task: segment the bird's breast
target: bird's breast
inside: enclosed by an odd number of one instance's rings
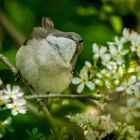
[[[39,94],[44,94],[48,92],[52,92],[59,93],[63,91],[64,89],[68,87],[71,81],[72,77],[72,67],[70,63],[63,60],[56,50],[52,47],[50,46],[46,40],[38,41],[35,40],[26,46],[22,46],[19,50],[17,54],[17,67],[19,70],[28,81],[36,90]]]
[[[64,89],[68,87],[71,81],[72,77],[72,67],[70,63],[63,60],[63,59],[59,54],[57,51],[57,49],[53,48],[46,40],[42,40],[36,47],[35,52],[35,56],[34,58],[38,67],[38,80],[36,84],[36,88],[39,92],[43,94],[47,92],[53,92],[58,93],[62,92]]]

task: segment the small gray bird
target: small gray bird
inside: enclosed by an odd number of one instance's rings
[[[53,23],[51,19],[45,17],[45,18],[42,19],[42,27],[38,27],[34,28],[32,33],[19,49],[16,56],[16,64],[17,68],[24,77],[32,86],[35,89],[38,94],[45,94],[49,92],[52,93],[59,93],[61,92],[68,87],[71,81],[73,74],[73,70],[75,66],[77,59],[77,57],[80,53],[83,47],[83,41],[81,37],[77,34],[73,32],[63,32],[55,29]]]

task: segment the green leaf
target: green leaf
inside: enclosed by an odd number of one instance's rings
[[[120,16],[112,15],[110,18],[110,22],[113,28],[116,33],[120,33],[122,29],[123,25],[122,22],[122,18]]]
[[[35,135],[38,133],[38,129],[36,127],[32,129],[32,134]]]

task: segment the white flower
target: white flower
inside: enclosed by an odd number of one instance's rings
[[[130,32],[129,30],[125,28],[123,31],[123,38],[127,39],[126,40],[130,41],[132,45],[131,46],[130,48],[132,52],[136,52],[139,57],[140,57],[140,35],[137,34],[137,32],[133,31]]]
[[[101,72],[97,72],[96,76],[98,77],[96,78],[103,78],[103,76]]]
[[[112,46],[116,45],[117,46],[121,44],[123,45],[126,41],[126,39],[124,37],[120,38],[119,39],[116,35],[114,41],[115,42],[108,42],[106,43],[110,46],[114,45]]]
[[[134,76],[131,76],[128,80],[124,81],[122,85],[116,89],[118,90],[116,91],[124,91],[128,94],[130,94],[134,93],[136,87],[137,88],[138,88],[136,83],[137,81],[137,80],[136,76],[132,75]]]
[[[81,69],[83,70],[81,70],[83,74],[87,74],[92,68],[92,64],[88,61],[85,61],[85,66]]]
[[[140,35],[139,35],[135,32],[134,31],[131,33],[131,37],[129,38],[131,38],[131,42],[132,46],[130,48],[132,52],[136,52],[139,57],[140,57]]]
[[[138,45],[132,45],[131,47],[131,51],[136,52],[137,56],[140,57],[140,44]]]
[[[8,101],[8,100],[4,94],[3,95],[3,90],[0,90],[0,105],[5,105]]]
[[[117,63],[119,65],[121,65],[124,61],[124,60],[123,56],[127,54],[129,51],[130,50],[126,49],[124,51],[123,46],[123,44],[118,44],[117,47],[113,45],[109,45],[109,50],[112,57]]]
[[[126,107],[124,106],[120,108],[120,112],[124,114],[125,114],[125,118],[129,123],[135,116],[135,118],[139,118],[140,117],[140,113],[138,109],[140,108],[139,100],[134,97],[130,98],[128,98],[127,102]]]
[[[83,73],[81,72],[79,77],[76,77],[72,79],[72,83],[75,84],[79,84],[77,88],[77,92],[80,93],[84,90],[84,89],[86,85],[89,89],[93,90],[95,88],[95,84],[91,81],[89,81],[88,76],[86,73]]]
[[[99,86],[103,86],[103,80],[99,79],[95,79],[95,84]]]
[[[19,100],[14,100],[13,103],[11,103],[7,104],[7,108],[11,109],[11,113],[14,115],[17,115],[18,113],[25,114],[26,112],[26,108],[25,104],[26,106],[26,101],[23,99],[17,99]]]
[[[26,113],[26,102],[24,98],[23,97],[23,92],[20,91],[20,87],[18,86],[12,86],[9,84],[7,84],[5,88],[2,90],[0,90],[0,105],[5,105],[5,109],[7,106],[7,109],[11,109],[11,113],[14,115],[18,115],[16,114],[21,113],[23,114]]]
[[[103,46],[99,47],[95,42],[92,46],[92,48],[94,55],[93,55],[95,59],[97,59],[102,56],[104,55],[107,50],[107,48]]]
[[[101,56],[102,61],[100,62],[105,66],[107,66],[111,59],[111,55],[108,53],[107,53]]]
[[[85,66],[89,68],[93,67],[92,66],[92,65],[89,61],[85,61]]]
[[[100,71],[100,72],[102,76],[102,78],[109,77],[111,76],[111,72],[107,69],[106,70],[105,68]]]
[[[124,27],[122,34],[124,39],[129,40],[130,40],[131,36],[129,29],[125,28]]]
[[[140,44],[140,35],[139,35],[135,32],[133,31],[131,34],[130,40],[132,45],[137,46],[139,46]]]
[[[115,36],[114,42],[115,40],[115,45],[120,46],[118,45],[122,45],[127,41],[123,38],[120,38],[117,36]]]
[[[117,68],[117,63],[112,61],[110,61],[106,66],[107,68],[113,72],[117,70],[118,66]]]
[[[5,95],[7,99],[15,99],[19,98],[23,96],[23,92],[20,91],[20,87],[18,86],[13,86],[13,87],[9,84],[7,84],[5,89],[3,90]]]

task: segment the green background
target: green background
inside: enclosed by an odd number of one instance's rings
[[[78,72],[83,65],[85,60],[92,60],[92,45],[94,42],[105,45],[107,41],[112,41],[115,35],[120,35],[124,27],[136,30],[138,32],[140,32],[140,7],[139,9],[140,1],[138,0],[37,0],[0,0],[0,53],[1,53],[8,57],[11,62],[15,65],[15,56],[18,49],[24,41],[29,35],[32,31],[33,27],[41,25],[41,18],[44,16],[50,17],[53,20],[55,28],[64,31],[72,31],[80,34],[84,41],[84,49],[78,59],[76,67],[75,73]],[[12,124],[13,132],[7,132],[3,139],[10,140],[24,140],[28,138],[27,129],[31,131],[35,126],[41,132],[48,136],[50,133],[50,128],[47,121],[39,115],[38,110],[36,106],[34,106],[35,102],[31,100],[28,105],[29,107],[28,111],[26,115],[19,115],[15,117],[12,116],[13,120]],[[51,112],[56,119],[56,121],[61,127],[68,126],[70,135],[78,135],[79,139],[82,135],[81,133],[74,124],[68,123],[68,119],[64,116],[76,112],[81,112],[86,109],[86,107],[89,103],[85,101],[79,100],[54,99],[48,101],[48,106]],[[19,84],[15,82],[13,75],[9,71],[1,62],[0,64],[0,76],[4,83]],[[0,112],[0,121],[11,115],[10,114],[9,111]],[[71,88],[66,91],[70,93],[76,91]],[[26,94],[30,94],[27,91]]]

